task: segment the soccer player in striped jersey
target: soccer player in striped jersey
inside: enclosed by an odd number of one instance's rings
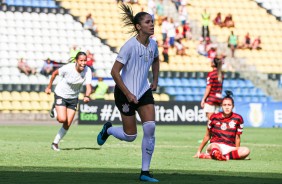
[[[234,101],[232,97],[232,91],[226,91],[226,95],[223,99],[221,107],[222,107],[223,112],[221,112],[211,115],[207,126],[208,134],[204,135],[203,141],[199,147],[195,156],[193,157],[204,158],[209,159],[210,158],[218,160],[225,160],[234,159],[234,160],[247,158],[250,153],[249,148],[240,146],[241,140],[241,135],[243,131],[243,127],[244,123],[243,119],[240,115],[233,112],[234,105]],[[210,139],[210,143],[207,147],[207,153],[200,153],[205,146]]]
[[[85,84],[86,86],[86,91],[83,100],[86,103],[90,101],[89,95],[91,94],[92,86],[91,88],[92,73],[90,68],[86,66],[87,58],[86,53],[82,52],[78,52],[75,58],[75,62],[67,64],[58,69],[53,72],[48,85],[45,90],[46,94],[50,94],[53,82],[58,75],[62,78],[57,84],[54,92],[55,94],[55,107],[57,114],[57,121],[63,124],[56,136],[50,148],[56,151],[60,151],[58,145],[60,141],[66,134],[74,118],[77,107],[78,102],[78,98],[81,87]]]
[[[123,141],[131,142],[135,140],[137,136],[137,124],[135,114],[136,110],[141,118],[143,128],[142,153],[142,165],[140,177],[139,176],[140,181],[159,182],[149,173],[150,164],[155,145],[155,128],[156,124],[155,119],[155,114],[154,101],[152,91],[156,90],[158,82],[159,64],[159,56],[157,42],[149,37],[154,34],[154,23],[151,15],[146,12],[139,12],[134,17],[132,10],[128,5],[122,4],[121,7],[124,16],[123,20],[126,26],[132,26],[132,32],[137,34],[131,38],[122,46],[111,71],[111,74],[116,84],[114,93],[116,105],[121,113],[122,122],[123,126],[114,126],[109,122],[104,124],[103,128],[97,137],[97,143],[102,146],[110,135],[112,135],[116,138]],[[148,80],[148,74],[150,67],[152,67],[153,79],[151,85]]]
[[[207,78],[207,84],[205,92],[201,102],[201,106],[204,110],[206,113],[208,119],[214,113],[220,112],[219,111],[222,98],[222,86],[223,82],[222,67],[222,62],[223,56],[221,55],[217,55],[217,57],[212,60],[211,63],[212,71],[208,73]]]

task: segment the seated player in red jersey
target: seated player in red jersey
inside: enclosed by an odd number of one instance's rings
[[[240,141],[241,143],[240,137],[243,131],[243,125],[244,121],[241,115],[237,114],[232,111],[234,107],[234,101],[232,97],[232,91],[225,91],[227,95],[223,98],[221,106],[223,111],[212,115],[211,116],[208,123],[207,130],[202,142],[199,147],[196,154],[194,156],[195,158],[199,158],[220,160],[224,160],[235,159],[233,160],[243,159],[247,158],[250,153],[249,148],[240,146]],[[207,147],[206,153],[201,153],[202,149],[204,148],[208,141],[210,141],[210,143]]]

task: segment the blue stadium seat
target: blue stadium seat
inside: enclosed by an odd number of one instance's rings
[[[194,95],[194,101],[201,101],[202,100],[202,96],[200,95]]]
[[[183,87],[175,87],[175,92],[176,90],[177,95],[185,95],[185,92]]]
[[[253,83],[249,80],[246,80],[245,83],[246,83],[246,87],[250,88],[254,87]]]
[[[206,80],[204,79],[197,79],[198,87],[206,87]]]
[[[237,80],[237,86],[241,88],[247,87],[246,86],[245,81],[243,80]]]
[[[159,86],[165,86],[165,80],[163,78],[159,78],[158,83]]]
[[[243,101],[246,102],[251,102],[251,97],[249,96],[245,96],[244,98],[243,96]]]
[[[184,89],[185,95],[192,95],[193,93],[192,89],[189,87],[185,87]]]
[[[174,87],[166,87],[165,90],[166,93],[170,95],[174,95],[172,96],[177,95],[177,93]]]
[[[178,78],[172,78],[172,79],[174,86],[183,86],[181,80]]]
[[[192,87],[197,87],[198,86],[197,81],[196,79],[189,79],[190,85]]]
[[[176,95],[174,99],[177,101],[186,101],[186,99],[184,95],[177,95],[177,97]]]
[[[186,95],[186,101],[195,101],[193,97],[194,96],[188,95]]]
[[[257,95],[260,96],[264,96],[265,95],[263,91],[259,88],[257,88]]]
[[[267,102],[268,100],[269,99],[265,96],[260,96],[259,99],[260,102]]]
[[[252,96],[251,98],[251,102],[260,102],[260,101],[259,97],[256,96]]]
[[[185,78],[182,78],[180,79],[183,86],[185,87],[190,86],[190,82],[189,79]]]
[[[164,78],[165,82],[165,86],[174,86],[173,80],[170,78]]]

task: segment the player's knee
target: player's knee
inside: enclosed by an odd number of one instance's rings
[[[136,139],[137,135],[138,134],[129,135],[125,133],[124,134],[125,138],[124,141],[131,142],[132,142]]]
[[[67,121],[66,117],[62,117],[58,116],[57,119],[58,122],[61,123],[66,124],[67,122]]]
[[[243,154],[246,158],[250,153],[250,149],[246,147],[243,147],[242,150],[242,156]]]

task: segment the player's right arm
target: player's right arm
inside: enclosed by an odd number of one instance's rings
[[[195,155],[194,154],[194,158],[198,158],[203,149],[207,143],[210,139],[210,133],[208,129],[206,129],[206,132],[204,137]]]
[[[51,90],[53,82],[58,74],[59,74],[59,69],[58,69],[53,72],[48,85],[45,90],[45,93],[50,94],[51,92]]]
[[[119,88],[124,94],[127,98],[128,101],[131,102],[136,103],[137,105],[138,101],[135,95],[132,94],[125,85],[121,77],[120,72],[124,65],[120,62],[119,61],[115,61],[115,62],[112,68],[111,73],[112,76],[115,82]]]

